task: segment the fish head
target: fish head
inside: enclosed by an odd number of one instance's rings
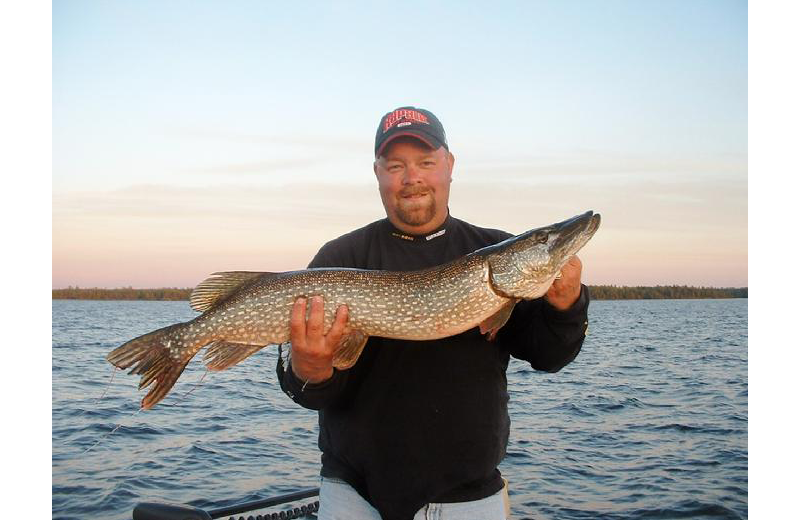
[[[487,257],[489,268],[490,283],[497,293],[510,298],[532,299],[543,296],[560,273],[561,269],[593,236],[600,224],[600,215],[589,211],[565,221],[528,231],[482,250]]]

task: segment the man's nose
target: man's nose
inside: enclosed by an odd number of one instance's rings
[[[421,182],[421,170],[415,165],[407,165],[404,171],[403,182],[405,184],[413,184]]]

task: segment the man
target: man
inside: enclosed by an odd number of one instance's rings
[[[319,410],[319,446],[322,452],[321,518],[411,519],[435,511],[443,518],[490,520],[504,518],[503,482],[497,467],[504,456],[509,434],[506,370],[510,356],[528,361],[537,370],[556,372],[574,359],[582,346],[587,322],[588,292],[580,282],[581,262],[573,256],[544,298],[518,303],[510,319],[491,343],[476,328],[448,339],[415,342],[371,337],[354,367],[339,371],[332,367],[333,354],[347,324],[347,307],[341,306],[329,331],[323,330],[323,303],[319,297],[297,299],[291,317],[291,355],[288,367],[279,362],[278,371],[282,389],[295,401],[306,408]],[[454,161],[441,122],[427,110],[404,106],[382,116],[376,136],[374,171],[387,217],[324,244],[308,267],[341,267],[403,271],[433,267],[510,237],[510,233],[474,226],[450,216],[448,204]]]

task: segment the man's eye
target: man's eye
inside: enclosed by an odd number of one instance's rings
[[[431,167],[435,166],[435,162],[433,161],[423,161],[422,165],[424,166],[422,167]]]
[[[402,167],[401,165],[396,164],[388,166],[388,170],[391,172],[399,171]]]

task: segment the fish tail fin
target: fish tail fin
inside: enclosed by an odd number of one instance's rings
[[[142,376],[139,385],[140,390],[154,383],[152,387],[142,400],[141,405],[143,409],[149,409],[163,399],[173,386],[187,365],[192,356],[185,359],[181,356],[171,356],[169,335],[184,324],[176,324],[149,333],[129,341],[108,354],[107,360],[118,368],[125,369],[132,367],[129,374],[138,374]]]

